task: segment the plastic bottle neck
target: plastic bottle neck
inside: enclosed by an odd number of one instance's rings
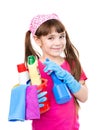
[[[57,77],[53,71],[51,74],[51,78],[52,77],[54,83],[56,84],[60,84],[61,82],[61,80],[57,78]]]

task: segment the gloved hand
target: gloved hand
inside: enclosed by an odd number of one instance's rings
[[[54,72],[58,79],[59,78],[60,80],[64,80],[63,81],[67,86],[69,89],[73,94],[79,91],[81,87],[80,83],[67,71],[60,67],[60,66],[53,62],[48,59],[45,59],[47,60],[43,63],[45,64],[44,72],[48,72],[46,73],[50,75],[54,70]]]
[[[48,98],[44,96],[47,94],[47,91],[41,92],[41,90],[37,90],[37,92],[38,96],[37,94],[38,98],[39,106],[40,108],[44,106],[43,101],[44,103],[47,99]]]

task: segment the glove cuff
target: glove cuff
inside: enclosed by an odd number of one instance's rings
[[[73,94],[77,92],[81,89],[81,85],[72,75],[68,73],[68,75],[65,75],[65,79],[67,79],[63,81],[67,84],[67,85],[69,89]]]
[[[68,85],[70,86],[68,86],[70,90],[73,94],[78,92],[81,88],[81,84],[77,81],[76,80],[74,81],[70,84]]]

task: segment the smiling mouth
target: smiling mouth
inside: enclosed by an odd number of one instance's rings
[[[51,50],[56,51],[61,51],[61,48],[54,48]]]
[[[60,50],[61,48],[62,47],[58,48],[51,48],[54,50]]]

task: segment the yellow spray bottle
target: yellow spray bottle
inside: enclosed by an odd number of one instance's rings
[[[29,56],[28,57],[28,63],[27,63],[29,71],[29,75],[31,80],[31,84],[34,85],[40,85],[42,81],[41,80],[41,76],[40,76],[38,68],[37,69],[38,64],[36,59],[35,56],[31,55]]]

